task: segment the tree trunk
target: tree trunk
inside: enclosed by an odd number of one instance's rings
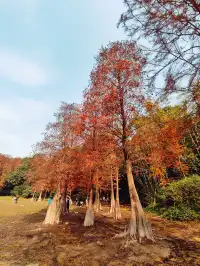
[[[90,207],[89,206],[89,201],[90,191],[90,187],[88,185],[87,192],[86,203],[85,201],[86,205],[86,208]]]
[[[110,213],[113,217],[115,220],[116,212],[115,214],[116,210],[116,205],[114,193],[113,181],[112,170],[111,171],[111,178],[110,176],[111,180],[111,202]]]
[[[96,212],[99,212],[101,208],[100,203],[100,190],[99,186],[98,173],[98,169],[97,169],[94,175],[94,176],[96,180],[96,190],[95,197],[94,208]]]
[[[61,197],[60,201],[61,199],[61,219],[63,220],[68,212],[67,209],[66,201],[66,197],[67,193],[66,194],[66,190],[67,189],[63,190],[60,197]]]
[[[129,225],[128,234],[129,232],[130,236],[137,240],[141,243],[142,241],[147,239],[149,240],[154,241],[153,233],[152,232],[151,227],[148,222],[145,216],[145,214],[141,205],[138,194],[136,190],[135,185],[133,179],[132,170],[132,166],[131,161],[127,159],[126,162],[126,169],[128,181],[129,190],[131,206],[131,217]]]
[[[94,224],[94,218],[93,203],[93,191],[91,186],[90,192],[89,203],[86,213],[84,222],[84,226],[86,227],[93,226]]]
[[[119,170],[120,169],[116,168],[116,214],[115,218],[116,220],[121,219],[121,212],[120,207],[119,192]]]
[[[88,200],[88,196],[87,195],[86,202],[86,208],[90,207],[89,206]]]
[[[103,210],[101,202],[101,188],[99,186],[99,208],[101,212]]]
[[[44,201],[47,197],[47,191],[46,189],[45,194],[43,199]]]
[[[39,196],[38,201],[41,202],[42,200],[42,191],[41,191]]]
[[[50,224],[48,225],[59,224],[61,221],[61,209],[62,211],[61,203],[61,199],[59,191],[54,197],[53,200],[48,209],[46,215],[44,222],[44,224]]]
[[[59,188],[51,203],[48,208],[44,222],[44,224],[58,224],[63,222],[65,218],[67,213],[66,204],[66,188],[65,181],[61,181]]]
[[[100,197],[98,184],[96,187],[96,192],[94,206],[95,211],[98,212],[101,210]]]

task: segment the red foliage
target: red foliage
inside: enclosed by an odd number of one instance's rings
[[[5,180],[5,179],[9,173],[10,173],[14,170],[19,166],[23,163],[22,162],[21,158],[13,158],[6,155],[0,154],[0,187],[3,187]]]

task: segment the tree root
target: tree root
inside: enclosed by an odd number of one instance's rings
[[[149,239],[146,237],[142,237],[144,238],[138,237],[138,239],[135,235],[131,235],[130,229],[129,227],[127,231],[127,226],[125,226],[125,228],[124,232],[116,234],[113,238],[113,239],[120,238],[127,238],[126,241],[125,247],[126,247],[132,243],[134,243],[139,242],[140,244],[149,242],[154,243],[156,242],[155,239]]]

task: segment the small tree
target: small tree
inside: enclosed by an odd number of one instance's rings
[[[18,167],[8,175],[7,180],[12,186],[13,188],[11,192],[12,195],[16,194],[23,197],[30,197],[32,194],[32,190],[30,185],[28,181],[28,174],[30,163],[30,158],[26,158],[22,160],[22,165]]]

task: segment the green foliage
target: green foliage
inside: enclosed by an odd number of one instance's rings
[[[162,191],[159,184],[158,180],[152,177],[149,177],[148,175],[142,174],[144,175],[135,175],[135,183],[136,187],[139,192],[140,199],[144,207],[156,201],[156,199],[158,196]]]
[[[192,141],[191,137],[191,133],[190,135],[186,136],[184,140],[184,145],[185,145],[187,149],[185,150],[184,159],[185,163],[189,166],[189,172],[193,174],[200,174],[200,159],[199,152],[197,152],[197,148]]]
[[[22,165],[18,167],[15,171],[11,172],[7,178],[7,182],[12,186],[11,195],[15,195],[15,194],[26,198],[31,196],[32,194],[31,187],[28,185],[27,180],[27,173],[29,169],[29,158],[25,158]]]
[[[199,219],[200,219],[200,214],[199,214],[194,210],[184,205],[176,205],[178,206],[173,206],[166,209],[161,209],[162,214],[160,215],[164,218],[166,218],[170,220],[189,221]]]
[[[161,214],[160,211],[161,209],[159,204],[155,203],[152,203],[148,205],[145,209],[148,213],[149,212],[156,214]]]
[[[172,220],[188,221],[191,220],[200,219],[200,176],[194,175],[196,176],[191,176],[181,180],[174,182],[170,183],[165,189],[163,189],[161,193],[157,194],[156,202],[154,204],[150,204],[146,209],[146,210],[160,215],[165,218]]]
[[[26,181],[27,177],[27,172],[29,168],[29,158],[28,160],[27,158],[23,160],[23,164],[20,166],[14,171],[10,173],[7,179],[7,181],[13,185],[13,186],[17,186],[21,185]]]
[[[175,205],[177,205],[182,204],[189,207],[193,209],[200,210],[200,176],[195,175],[195,176],[188,177],[179,181],[175,182],[173,182],[167,187],[165,191],[166,199],[169,203],[170,201]]]
[[[11,190],[11,195],[18,195],[22,197],[27,198],[31,196],[32,195],[32,191],[30,186],[26,184],[22,184],[24,185],[17,186],[16,185],[12,191]]]

